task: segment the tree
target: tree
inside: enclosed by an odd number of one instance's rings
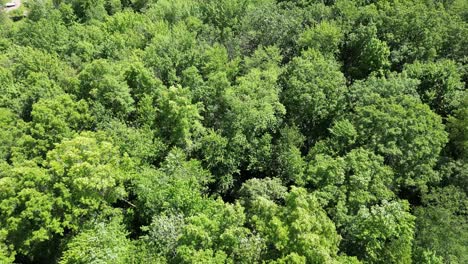
[[[232,1],[224,0],[219,1],[211,0],[200,2],[199,7],[201,12],[202,20],[206,23],[211,25],[217,29],[220,30],[221,38],[227,34],[231,32],[236,30],[243,16],[245,15],[251,1],[249,0],[236,0]]]
[[[35,157],[45,157],[45,154],[64,138],[72,138],[76,132],[87,130],[92,127],[93,122],[93,118],[88,108],[88,104],[83,100],[76,102],[67,94],[50,99],[41,99],[33,105],[31,115],[31,121],[28,125],[27,132],[32,138],[33,149],[25,151],[32,153],[28,156]],[[29,140],[25,138],[26,142]]]
[[[201,123],[200,104],[193,104],[191,98],[191,94],[189,90],[178,86],[173,86],[166,89],[162,90],[155,102],[157,112],[155,120],[156,129],[156,135],[157,135],[165,140],[169,146],[175,146],[183,148],[189,151],[193,149],[193,141],[203,133],[204,129]]]
[[[309,145],[315,140],[324,134],[320,132],[328,128],[335,116],[339,115],[344,108],[346,87],[344,75],[339,71],[339,65],[332,59],[328,59],[315,50],[309,50],[304,52],[301,56],[293,59],[283,77],[283,89],[281,97],[281,101],[285,105],[287,114],[286,119],[291,123],[295,124],[307,138],[307,145]]]
[[[231,46],[238,38],[241,54],[252,54],[259,46],[269,46],[276,45],[281,51],[281,53],[288,61],[297,51],[295,40],[296,41],[300,32],[303,27],[302,23],[303,15],[300,10],[291,8],[284,8],[275,1],[262,1],[264,2],[251,7],[243,17],[239,24],[240,29],[238,34],[234,35],[232,39],[228,39]]]
[[[419,103],[416,99],[409,97],[403,97],[401,100],[381,99],[374,104],[355,108],[356,113],[351,119],[354,126],[358,132],[357,144],[365,147],[384,157],[385,163],[392,167],[397,174],[396,184],[403,186],[416,186],[423,189],[428,182],[438,182],[438,177],[431,172],[433,167],[442,148],[447,141],[447,135],[442,124],[440,117],[430,111],[429,107]],[[416,147],[418,152],[413,152]]]
[[[9,161],[12,159],[12,155],[14,151],[14,147],[18,145],[17,142],[17,138],[21,137],[24,132],[21,129],[23,125],[20,119],[8,109],[4,108],[0,108],[0,161]]]
[[[268,47],[257,50],[253,56],[246,62],[247,73],[237,79],[238,85],[226,89],[223,98],[226,104],[226,109],[222,121],[222,129],[223,133],[231,142],[228,148],[229,153],[237,160],[239,168],[255,171],[264,171],[271,157],[271,146],[272,134],[278,129],[285,111],[284,107],[280,101],[279,94],[280,90],[277,84],[278,77],[280,72],[278,66],[280,58],[279,51],[276,47]]]
[[[30,114],[33,104],[41,98],[51,98],[64,92],[63,86],[73,91],[75,80],[70,70],[72,69],[54,55],[28,47],[12,47],[3,61],[3,65],[9,65],[7,69],[0,72],[0,80],[2,84],[0,89],[1,93],[0,98],[0,105],[10,109],[28,122],[30,119]]]
[[[32,22],[37,22],[42,19],[52,19],[50,18],[57,14],[55,9],[53,9],[54,5],[54,1],[46,0],[48,1],[32,0],[34,1],[29,1],[25,3],[24,3],[27,7],[29,11],[28,18],[28,19],[34,21]]]
[[[61,238],[65,233],[77,232],[83,223],[99,213],[103,216],[112,211],[112,204],[126,195],[123,183],[126,176],[130,171],[125,159],[121,157],[116,148],[109,143],[97,140],[92,134],[86,133],[69,140],[65,140],[48,153],[44,168],[36,165],[32,162],[28,161],[5,168],[0,176],[2,192],[0,220],[2,224],[2,232],[6,232],[7,244],[13,247],[15,251],[29,261],[42,261],[55,258],[58,253],[57,248]]]
[[[242,207],[237,204],[233,205],[224,203],[220,200],[206,202],[204,209],[199,214],[186,218],[186,223],[179,238],[176,259],[176,263],[223,263],[227,262],[240,263],[253,263],[259,261],[264,247],[262,238],[254,234],[244,226],[245,222],[245,215]]]
[[[162,256],[164,258],[172,258],[176,257],[177,253],[178,241],[181,236],[186,220],[183,214],[177,213],[160,214],[154,215],[149,226],[142,227],[142,230],[147,233],[140,238],[144,243],[144,247],[148,248],[148,255]]]
[[[120,264],[129,263],[133,258],[134,249],[130,239],[127,238],[127,232],[124,225],[120,221],[119,217],[116,217],[107,222],[91,222],[84,226],[82,231],[68,242],[65,250],[59,262],[64,264],[71,263],[116,263]]]
[[[201,48],[197,44],[196,36],[195,32],[191,32],[183,22],[174,25],[171,29],[165,22],[159,29],[159,33],[155,35],[150,43],[145,50],[146,56],[146,65],[156,73],[156,77],[162,80],[165,85],[175,85],[179,83],[182,71],[192,66],[199,66],[201,53],[199,50]]]
[[[126,196],[126,191],[124,187],[124,183],[130,176],[132,172],[132,165],[127,157],[121,155],[116,147],[109,142],[99,139],[99,135],[94,135],[88,131],[68,140],[64,140],[51,151],[47,155],[46,166],[54,181],[54,189],[57,195],[62,198],[63,206],[72,210],[65,213],[69,214],[67,227],[73,230],[78,228],[82,220],[96,212],[111,208],[110,205]]]
[[[346,236],[343,237],[343,244],[347,249],[349,254],[354,255],[361,259],[371,263],[411,263],[411,252],[414,233],[414,223],[415,217],[409,213],[409,205],[406,201],[400,202],[396,201],[390,202],[384,201],[379,205],[375,205],[370,208],[362,207],[357,214],[345,228]]]
[[[378,15],[373,17],[379,26],[378,35],[387,43],[391,50],[390,59],[395,69],[401,69],[405,63],[411,63],[416,60],[424,61],[433,59],[438,57],[446,40],[452,31],[448,30],[449,25],[456,22],[456,17],[449,16],[442,6],[433,3],[429,3],[408,1],[385,2],[377,2]],[[456,45],[454,42],[451,46]],[[457,42],[461,40],[454,40]]]
[[[80,21],[85,22],[93,20],[103,20],[107,14],[106,12],[105,5],[105,1],[103,0],[94,1],[86,0],[68,0],[71,4],[77,17]]]
[[[330,262],[337,257],[338,245],[341,237],[336,233],[335,226],[320,206],[316,198],[304,189],[293,187],[289,193],[285,196],[284,206],[280,206],[273,201],[261,196],[255,197],[250,208],[247,212],[249,219],[249,224],[265,239],[266,251],[262,254],[264,260],[277,260],[281,263],[280,259],[292,254],[299,259],[303,258],[309,263],[323,263]]]
[[[278,176],[282,178],[284,182],[290,182],[300,186],[304,185],[304,176],[306,165],[306,163],[302,155],[301,149],[303,148],[305,137],[298,131],[297,127],[285,127],[280,130],[280,136],[277,140],[274,145],[272,156],[272,166],[270,169],[269,174]]]
[[[441,179],[433,170],[440,152],[447,142],[447,134],[444,130],[441,117],[431,111],[428,106],[421,103],[416,92],[417,81],[399,76],[392,76],[388,78],[370,78],[364,82],[357,82],[350,87],[350,93],[348,97],[352,109],[347,116],[347,121],[337,121],[331,130],[332,136],[314,147],[312,153],[318,152],[335,153],[346,153],[356,147],[362,147],[370,150],[384,158],[385,164],[390,166],[396,173],[395,182],[397,189],[415,187],[421,190],[426,190],[427,184],[437,182]]]
[[[338,233],[344,238],[339,248],[349,256],[356,256],[364,262],[379,263],[386,261],[393,263],[409,263],[411,259],[411,252],[414,218],[409,212],[409,204],[405,201],[393,201],[397,196],[392,192],[393,186],[393,172],[389,167],[384,165],[384,159],[367,150],[361,149],[354,149],[344,157],[335,158],[325,155],[316,155],[309,165],[307,173],[309,181],[316,190],[314,193],[337,226]]]
[[[144,99],[147,95],[154,99],[158,96],[160,92],[164,87],[162,83],[159,79],[155,78],[149,69],[145,67],[142,61],[136,60],[138,61],[131,61],[127,64],[123,65],[124,74],[124,78],[130,90],[133,100],[137,103]]]
[[[466,204],[468,191],[467,94],[465,84],[468,79],[468,5],[466,0],[390,0],[28,0],[19,8],[0,7],[0,212],[0,263],[250,263],[281,264],[292,263],[466,263]]]
[[[161,213],[170,212],[179,213],[188,216],[193,215],[200,211],[204,207],[203,198],[207,193],[207,186],[211,181],[211,175],[200,166],[200,162],[196,160],[187,160],[183,151],[179,149],[173,149],[167,156],[159,169],[144,168],[139,172],[139,176],[133,180],[133,190],[136,195],[136,202],[138,206],[140,214],[144,222],[149,223],[152,217]]]
[[[57,245],[58,240],[54,239],[54,235],[60,234],[64,233],[63,216],[54,214],[54,205],[58,202],[52,193],[53,183],[52,178],[46,169],[40,168],[30,163],[16,165],[15,167],[2,164],[2,171],[0,174],[0,187],[1,191],[0,198],[0,221],[1,225],[0,232],[2,240],[7,249],[7,254],[16,255],[30,261],[39,261],[43,258],[51,258],[58,253],[56,249],[45,247],[42,243],[49,240],[51,245]]]
[[[468,259],[468,254],[466,253],[465,246],[468,241],[468,225],[467,218],[468,200],[465,192],[454,186],[448,186],[443,188],[434,188],[428,195],[424,197],[424,206],[417,207],[415,211],[416,219],[416,228],[414,248],[414,258],[416,262],[422,259],[427,252],[432,252],[437,256],[443,259],[444,263],[465,263]]]
[[[102,47],[102,51],[105,58],[112,59],[116,59],[121,61],[125,61],[129,58],[134,59],[135,55],[131,53],[136,49],[144,49],[148,44],[159,28],[155,24],[148,16],[143,16],[128,10],[124,10],[123,12],[119,12],[106,19],[105,23],[100,24],[100,28],[105,30],[106,37],[104,39],[103,43],[99,43]],[[115,8],[119,9],[118,4]]]
[[[239,191],[240,203],[249,211],[255,203],[254,203],[257,198],[262,197],[268,200],[275,202],[279,204],[283,202],[287,194],[287,188],[282,183],[280,179],[276,178],[268,178],[260,179],[255,178],[245,181]]]
[[[326,21],[323,21],[313,27],[309,28],[302,32],[297,41],[298,45],[304,50],[310,49],[314,49],[320,52],[325,55],[329,55],[334,56],[338,53],[344,37],[342,29],[334,23]]]
[[[2,261],[2,263],[9,264],[14,262],[15,253],[10,252],[10,248],[3,242],[4,238],[3,239],[3,233],[1,238],[0,236],[0,241],[3,241],[1,242],[0,243],[0,261]]]
[[[378,77],[374,75],[369,76],[366,80],[359,80],[354,82],[349,88],[347,97],[351,107],[370,105],[380,98],[384,98],[388,99],[393,98],[398,98],[400,101],[404,96],[412,97],[416,99],[420,99],[420,96],[418,92],[418,86],[420,83],[418,80],[410,78],[403,74],[391,73],[384,77]]]
[[[134,101],[130,94],[130,89],[120,74],[115,74],[120,71],[120,70],[105,60],[95,60],[84,68],[79,75],[80,85],[79,98],[88,99],[95,103],[90,105],[97,111],[103,111],[104,113],[97,113],[100,115],[104,115],[108,114],[120,118],[124,118],[130,114],[134,109]]]
[[[230,189],[234,184],[234,180],[233,175],[238,174],[239,170],[238,166],[240,158],[234,153],[229,143],[229,139],[221,135],[219,131],[215,131],[211,129],[208,129],[206,134],[199,140],[197,146],[199,159],[201,160],[204,167],[208,168],[213,175],[216,181],[211,188],[213,192],[224,193],[230,190]]]
[[[110,141],[119,148],[119,152],[128,154],[128,157],[132,159],[132,162],[138,166],[140,165],[155,164],[161,160],[162,160],[167,151],[167,147],[160,138],[156,137],[151,129],[147,127],[137,128],[127,125],[116,120],[113,120],[108,123],[101,124],[99,130],[105,133],[106,139]]]
[[[383,74],[390,66],[389,58],[390,54],[390,50],[385,41],[381,41],[377,36],[377,27],[373,24],[366,26],[360,25],[356,30],[356,32],[351,33],[345,43],[344,51],[342,53],[342,57],[344,61],[346,73],[348,78],[354,80],[359,79],[363,79],[373,72],[380,74]]]
[[[187,1],[175,0],[161,0],[159,1],[154,1],[157,3],[151,3],[151,4],[146,12],[149,16],[158,18],[163,20],[171,25],[174,25],[178,23],[187,19],[192,16],[199,16],[198,11],[196,7],[196,1],[191,0]],[[148,1],[149,0],[144,0],[140,2]],[[138,2],[137,0],[133,2]]]
[[[51,53],[56,53],[60,54],[64,52],[69,44],[69,32],[62,20],[59,12],[55,11],[46,11],[50,13],[46,15],[34,14],[30,15],[43,16],[36,19],[30,16],[29,18],[33,20],[23,24],[15,38],[18,44],[31,47]],[[44,6],[44,10],[53,10],[52,6]],[[33,8],[31,12],[35,12]]]
[[[421,82],[418,86],[418,92],[422,101],[423,102],[431,106],[431,109],[443,117],[447,117],[460,104],[459,98],[462,98],[462,91],[464,88],[457,65],[453,61],[447,60],[444,60],[433,63],[423,63],[417,62],[405,65],[405,73],[411,78],[417,79]]]
[[[383,164],[384,160],[370,151],[362,149],[354,149],[348,153],[345,157],[334,158],[326,155],[317,155],[309,164],[306,182],[310,184],[316,189],[315,193],[320,202],[324,205],[328,213],[339,228],[346,226],[349,218],[355,216],[361,207],[368,207],[380,203],[384,200],[390,200],[396,196],[392,191],[393,173],[391,169]]]
[[[450,149],[454,152],[454,156],[463,160],[468,160],[468,136],[466,132],[468,127],[468,94],[466,91],[462,99],[461,103],[460,108],[454,111],[453,115],[449,117],[447,126],[449,133],[450,143],[451,147]]]

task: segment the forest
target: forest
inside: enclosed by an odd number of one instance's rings
[[[263,263],[268,264],[390,264],[395,263],[468,264],[468,74],[468,0],[26,0],[15,10],[0,9],[0,264],[180,264],[188,263],[211,264]]]

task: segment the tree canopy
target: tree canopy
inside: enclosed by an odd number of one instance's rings
[[[11,10],[0,0],[0,161],[0,263],[48,264],[63,263],[204,263],[329,264],[388,263],[468,263],[468,68],[468,2],[464,0],[25,0]]]

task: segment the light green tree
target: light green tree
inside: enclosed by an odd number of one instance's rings
[[[293,187],[285,197],[283,206],[277,204],[273,201],[263,196],[256,197],[247,213],[249,217],[249,223],[265,240],[266,250],[263,254],[263,259],[285,261],[280,259],[292,254],[295,255],[294,259],[305,259],[307,263],[332,263],[337,256],[338,248],[340,237],[336,232],[335,225],[327,216],[314,196],[308,193],[305,189]]]
[[[409,205],[406,201],[400,202],[396,201],[390,202],[384,201],[380,204],[368,208],[362,207],[357,214],[345,228],[346,236],[343,237],[343,244],[348,250],[347,254],[358,256],[358,258],[370,263],[411,263],[411,254],[414,232],[414,223],[415,217],[409,213]]]
[[[63,264],[72,263],[76,264],[101,263],[112,263],[123,264],[131,262],[134,258],[134,248],[128,236],[127,232],[119,217],[115,217],[110,220],[105,222],[92,221],[83,226],[82,230],[68,242],[59,263]]]

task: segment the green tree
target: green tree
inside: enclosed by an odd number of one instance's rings
[[[64,52],[69,44],[69,32],[62,20],[60,13],[55,11],[44,17],[36,19],[29,17],[32,21],[25,23],[20,27],[19,31],[15,36],[16,42],[24,46],[27,46],[43,50],[49,53],[56,53],[60,54]],[[45,7],[45,9],[53,9],[50,5],[49,7]]]
[[[361,207],[368,207],[380,203],[384,200],[389,200],[395,197],[391,189],[393,178],[393,173],[391,169],[383,164],[384,160],[370,151],[362,149],[354,149],[348,153],[345,157],[333,158],[326,155],[317,155],[309,164],[306,182],[311,184],[316,189],[315,193],[320,202],[324,204],[327,211],[339,228],[341,228],[346,225],[349,218],[355,216]]]
[[[151,220],[152,216],[168,211],[183,214],[189,216],[201,211],[203,207],[203,198],[208,192],[207,186],[211,181],[211,177],[210,173],[202,168],[199,161],[195,160],[186,160],[186,156],[182,150],[178,149],[173,149],[167,156],[159,169],[144,168],[139,172],[139,176],[133,179],[133,190],[137,197],[136,202],[138,206],[140,214],[148,224]]]
[[[279,204],[284,200],[287,194],[287,187],[283,185],[280,179],[276,178],[268,178],[260,179],[255,178],[245,181],[239,191],[240,203],[249,211],[255,203],[254,203],[257,198],[262,197],[268,200],[275,202]]]
[[[384,159],[367,150],[361,149],[354,149],[344,157],[335,158],[324,155],[318,155],[311,161],[307,172],[308,180],[316,190],[315,194],[335,223],[340,234],[344,238],[340,246],[341,250],[351,256],[356,256],[362,261],[372,263],[409,263],[411,259],[411,252],[414,218],[409,212],[409,206],[407,202],[389,201],[395,199],[396,195],[392,192],[393,172],[389,167],[384,165]]]
[[[336,233],[335,226],[320,206],[316,198],[304,189],[293,187],[289,193],[285,196],[284,206],[280,206],[273,201],[260,195],[256,197],[247,213],[249,217],[249,224],[257,231],[259,235],[265,239],[266,247],[266,251],[262,254],[264,260],[274,260],[283,258],[291,254],[295,254],[306,259],[307,263],[325,263],[330,262],[337,257],[338,247],[340,236]]]
[[[173,213],[162,214],[154,215],[149,226],[142,227],[142,230],[147,233],[140,238],[144,243],[144,245],[147,249],[148,255],[153,256],[161,256],[166,259],[174,258],[177,254],[178,241],[182,234],[186,219],[182,214]]]
[[[131,172],[131,168],[125,158],[121,156],[117,149],[108,142],[97,140],[92,133],[85,133],[68,140],[64,140],[48,153],[44,166],[40,167],[30,161],[19,163],[12,165],[1,164],[2,168],[0,172],[0,227],[3,242],[27,262],[38,262],[49,261],[57,257],[59,250],[60,239],[67,234],[78,233],[83,223],[97,215],[104,217],[113,210],[111,205],[127,195],[123,184]]]
[[[243,208],[239,204],[233,205],[224,203],[220,200],[205,202],[205,207],[201,212],[196,215],[186,218],[186,223],[179,238],[177,252],[176,263],[223,263],[227,262],[238,263],[254,263],[260,260],[260,253],[264,247],[263,241],[259,236],[252,234],[250,230],[244,227],[245,219]]]
[[[25,138],[26,144],[33,146],[33,149],[26,150],[31,157],[45,157],[45,154],[64,138],[72,138],[76,132],[88,130],[92,127],[93,119],[89,110],[86,102],[82,100],[76,102],[67,94],[50,99],[41,99],[33,105],[31,116],[31,122],[28,123],[27,134],[31,139]]]
[[[0,232],[2,240],[9,252],[14,252],[19,256],[24,256],[31,261],[39,261],[43,258],[52,257],[57,254],[56,249],[48,248],[43,243],[48,240],[50,244],[57,246],[57,241],[53,235],[64,233],[63,216],[54,214],[54,205],[58,202],[52,193],[53,183],[51,175],[44,169],[30,163],[28,164],[16,164],[15,167],[2,164],[2,169],[0,175],[0,209],[0,221],[1,225]]]
[[[384,99],[380,99],[373,104],[355,108],[355,115],[351,118],[352,122],[358,133],[357,144],[365,147],[384,157],[385,163],[392,167],[397,174],[397,179],[396,184],[403,186],[416,186],[425,190],[425,183],[439,181],[438,177],[431,171],[442,148],[447,143],[447,136],[439,116],[430,111],[429,107],[420,103],[415,99],[411,97],[404,97],[400,100]],[[418,151],[414,151],[415,147]]]
[[[209,0],[205,1],[199,1],[199,6],[202,18],[204,22],[211,25],[220,31],[221,38],[233,31],[235,31],[239,26],[239,22],[246,13],[250,4],[251,0],[232,0],[234,1],[224,0],[217,1],[215,0]]]
[[[348,78],[353,79],[365,79],[370,73],[374,72],[382,74],[390,67],[390,63],[389,58],[390,54],[390,50],[385,41],[380,40],[377,35],[377,27],[373,24],[367,26],[360,25],[355,32],[350,33],[347,40],[345,42],[345,46],[342,53],[342,57],[344,61],[345,67],[344,66]]]
[[[246,61],[248,72],[244,75],[237,78],[238,85],[226,89],[223,97],[226,103],[226,109],[222,121],[222,129],[225,136],[230,139],[229,151],[237,160],[240,167],[244,169],[256,171],[264,171],[271,158],[271,142],[272,138],[271,133],[275,132],[279,127],[281,123],[281,119],[285,113],[285,108],[281,103],[279,97],[280,88],[278,87],[277,82],[280,71],[278,64],[280,59],[279,50],[274,47],[268,47],[257,50],[255,54]]]
[[[158,25],[151,21],[150,17],[144,16],[125,9],[123,12],[119,12],[108,18],[104,23],[100,25],[100,28],[104,29],[106,35],[102,44],[101,42],[103,56],[109,59],[125,60],[129,58],[133,59],[135,49],[144,49],[158,30],[159,30]]]
[[[107,14],[105,7],[105,1],[103,0],[94,1],[86,0],[67,0],[67,2],[70,2],[78,19],[83,22],[86,22],[92,20],[103,20]]]
[[[71,211],[65,211],[69,216],[66,218],[69,223],[67,223],[72,230],[78,230],[80,222],[94,213],[110,208],[111,204],[126,196],[126,191],[124,187],[124,182],[131,176],[132,170],[132,165],[126,156],[122,156],[116,147],[109,142],[99,139],[99,135],[94,135],[90,132],[86,132],[68,140],[64,140],[51,151],[47,155],[46,166],[54,181],[54,192],[61,198],[63,205]]]
[[[378,35],[387,43],[391,50],[390,59],[395,68],[401,69],[405,63],[411,63],[416,60],[424,61],[433,59],[438,57],[444,45],[444,42],[450,39],[452,31],[448,29],[450,24],[456,24],[458,19],[450,16],[441,5],[428,2],[402,1],[382,2],[380,1],[376,3],[378,11],[377,16],[372,17],[378,26]],[[464,41],[455,35],[452,40],[456,41],[449,46],[455,46],[457,42]]]
[[[403,74],[391,73],[384,77],[378,77],[374,75],[369,76],[366,80],[360,80],[356,81],[349,87],[347,97],[351,107],[370,105],[380,98],[384,98],[388,99],[392,98],[400,100],[405,96],[412,97],[419,100],[418,86],[420,83],[418,80],[409,78],[409,77]]]
[[[0,161],[10,161],[14,150],[14,147],[18,146],[17,139],[21,137],[24,133],[21,128],[24,126],[20,118],[13,114],[11,110],[4,108],[0,108]]]
[[[150,96],[152,99],[156,98],[163,87],[162,83],[159,79],[155,78],[149,69],[144,66],[143,62],[139,61],[132,61],[122,66],[124,73],[124,78],[130,90],[133,99],[137,103],[144,99],[146,96]]]
[[[69,67],[55,55],[27,47],[11,47],[5,57],[0,61],[4,68],[0,72],[1,91],[0,100],[0,105],[10,109],[27,121],[30,120],[32,105],[41,98],[52,98],[64,92],[63,86],[72,91],[76,81]]]
[[[193,104],[191,98],[191,94],[188,89],[177,86],[176,87],[172,86],[167,89],[162,90],[155,102],[157,112],[155,122],[156,127],[155,130],[157,135],[165,140],[169,146],[175,146],[183,148],[189,151],[193,148],[194,143],[193,141],[203,133],[204,128],[201,122],[202,117],[200,116],[201,104]]]
[[[454,111],[453,115],[449,117],[447,127],[449,134],[451,150],[454,152],[454,156],[463,160],[468,160],[468,135],[466,132],[468,128],[468,92],[464,93],[461,103],[460,108]]]
[[[148,66],[155,72],[157,77],[162,80],[165,85],[174,85],[180,83],[180,78],[183,71],[192,66],[198,66],[201,59],[200,45],[197,45],[196,32],[191,32],[184,23],[179,23],[170,28],[166,23],[162,23],[158,33],[152,39],[152,40],[145,50],[146,64]]]
[[[296,127],[285,127],[280,130],[280,136],[275,143],[272,156],[273,159],[269,174],[276,175],[282,178],[284,182],[291,182],[302,187],[304,184],[304,174],[306,166],[306,163],[302,156],[301,150],[304,144],[305,138],[298,130]]]
[[[283,8],[275,1],[269,1],[267,0],[255,5],[252,5],[239,23],[240,30],[232,39],[228,39],[231,46],[238,38],[240,53],[245,54],[252,54],[259,46],[270,46],[274,45],[281,49],[281,54],[287,58],[292,57],[297,51],[295,42],[298,38],[299,33],[303,26],[301,23],[303,18],[302,12],[292,8]]]
[[[297,41],[300,48],[304,50],[309,49],[314,49],[319,51],[325,55],[331,55],[333,56],[337,54],[342,43],[344,36],[342,29],[335,23],[326,21],[321,22],[313,27],[309,28],[302,32]]]
[[[405,65],[405,69],[404,72],[411,78],[417,79],[421,82],[418,87],[418,92],[422,101],[430,106],[433,111],[444,117],[450,115],[455,108],[461,103],[459,100],[462,96],[462,90],[465,88],[460,75],[458,67],[453,61],[446,60],[436,62],[424,63],[416,62],[412,64]]]
[[[344,108],[346,88],[344,75],[339,71],[339,65],[332,59],[328,59],[314,49],[303,52],[302,56],[293,59],[284,75],[284,86],[281,97],[287,111],[286,119],[291,123],[296,124],[301,131],[307,138],[307,144],[310,145],[312,141],[323,135],[323,131],[329,126],[335,116],[339,115]]]
[[[167,22],[171,25],[174,25],[189,18],[190,17],[199,15],[197,11],[196,1],[190,0],[161,0],[157,1],[153,1],[157,3],[152,3],[146,11],[149,16],[161,19]]]
[[[424,206],[417,207],[415,211],[416,219],[416,228],[414,248],[414,258],[415,262],[420,261],[424,256],[425,252],[431,251],[437,256],[443,258],[443,263],[465,263],[468,259],[468,255],[465,249],[468,242],[468,223],[467,219],[468,199],[465,192],[454,186],[434,189],[431,193],[424,197]]]
[[[149,127],[137,128],[125,124],[117,120],[113,120],[108,123],[102,124],[98,129],[106,134],[106,139],[110,141],[119,148],[120,153],[126,153],[136,165],[155,164],[163,158],[167,150],[167,145],[164,144],[162,139],[155,136],[153,131]]]
[[[65,264],[70,263],[78,264],[76,263],[115,263],[122,264],[131,262],[133,258],[134,249],[130,239],[127,238],[127,232],[124,225],[120,221],[118,217],[116,217],[107,222],[90,222],[83,227],[82,231],[68,242],[59,263]]]
[[[384,201],[379,205],[375,205],[370,208],[362,207],[357,214],[345,228],[346,236],[343,237],[343,244],[348,250],[348,254],[357,256],[358,258],[370,263],[411,263],[411,254],[414,232],[414,223],[415,217],[409,213],[409,205],[406,201],[400,202],[395,201],[391,202]]]
[[[90,106],[100,115],[104,115],[109,114],[116,117],[124,118],[134,110],[134,101],[131,96],[129,88],[120,73],[119,75],[120,69],[105,60],[95,60],[84,68],[79,74],[80,88],[79,98],[87,99],[94,103]]]

